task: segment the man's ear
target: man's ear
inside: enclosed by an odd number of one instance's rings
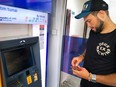
[[[97,17],[103,21],[106,19],[106,12],[102,10],[100,10],[97,15]]]

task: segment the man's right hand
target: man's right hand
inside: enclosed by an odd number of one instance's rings
[[[83,60],[84,58],[81,54],[80,56],[76,57],[73,58],[71,63],[73,67],[74,66],[79,66],[79,65]]]

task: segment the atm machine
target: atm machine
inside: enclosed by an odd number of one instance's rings
[[[2,70],[2,77],[3,87],[42,87],[41,82],[41,75],[40,56],[39,41],[39,37],[19,37],[21,38],[0,39],[0,58]]]

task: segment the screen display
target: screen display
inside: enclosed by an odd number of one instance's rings
[[[32,66],[33,66],[34,62],[32,59],[33,59],[33,56],[31,51],[31,47],[27,47],[23,48],[17,49],[5,51],[4,54],[5,59],[6,63],[6,64],[8,75],[9,76],[19,72]]]

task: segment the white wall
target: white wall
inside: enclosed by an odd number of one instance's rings
[[[110,0],[109,3],[109,8],[110,16],[114,23],[115,22],[116,24],[116,0]]]
[[[71,15],[71,19],[70,30],[70,34],[68,35],[72,36],[76,36],[83,37],[84,23],[83,18],[81,19],[75,19],[74,17],[82,11],[83,5],[84,2],[88,0],[67,0],[67,9],[70,9],[72,11]]]

